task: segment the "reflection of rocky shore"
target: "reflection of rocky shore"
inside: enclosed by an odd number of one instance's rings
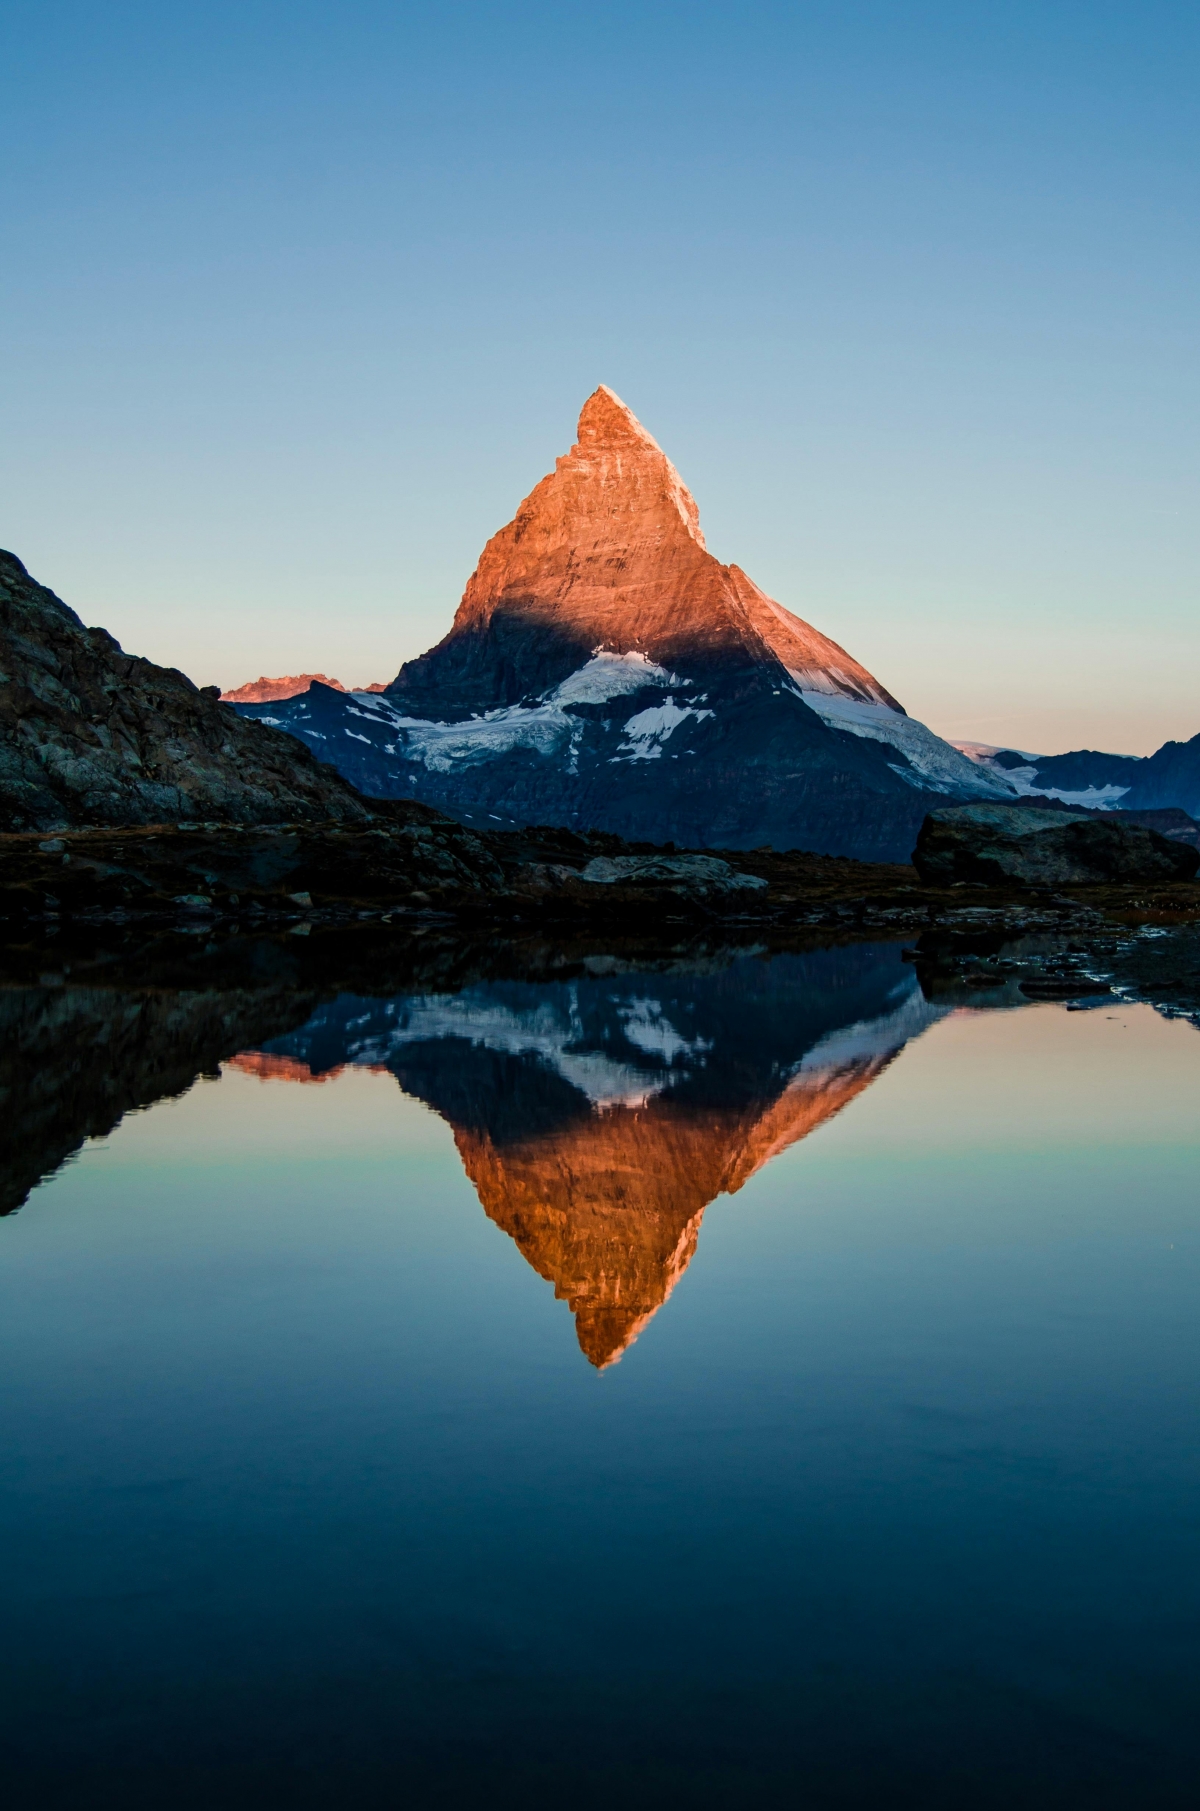
[[[769,1159],[822,1124],[870,1084],[906,1042],[936,1017],[895,946],[870,945],[764,960],[747,956],[707,972],[588,974],[572,982],[536,985],[500,981],[451,995],[413,995],[382,1001],[347,996],[319,1009],[305,1026],[237,1059],[238,1067],[269,1077],[316,1080],[350,1062],[390,1070],[404,1088],[446,1117],[484,1209],[571,1308],[584,1354],[598,1367],[617,1359],[668,1296],[694,1254],[704,1208],[719,1194],[735,1192]]]
[[[0,989],[0,1214],[19,1208],[35,1185],[70,1159],[87,1138],[104,1136],[131,1110],[183,1094],[201,1074],[217,1074],[223,1058],[305,1016],[313,998],[280,988],[189,991],[58,986]]]

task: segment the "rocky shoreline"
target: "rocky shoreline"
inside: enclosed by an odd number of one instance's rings
[[[1067,922],[1074,930],[1095,933],[1102,924],[1183,923],[1200,916],[1200,883],[1193,879],[1097,881],[1071,885],[933,880],[909,866],[772,851],[684,851],[553,829],[487,834],[470,830],[418,805],[396,804],[369,825],[168,824],[0,835],[0,921],[9,932],[70,925],[302,930],[374,919],[399,926],[442,917],[469,927],[535,923],[564,930],[618,922],[654,934],[676,923],[738,922],[781,929],[915,930],[939,926],[1018,934]]]
[[[927,993],[970,998],[1007,987],[1021,998],[1073,998],[1108,987],[1191,1017],[1200,1005],[1200,880],[1062,886],[929,884],[911,867],[763,851],[696,854],[553,830],[478,836],[419,806],[401,806],[387,826],[153,826],[0,837],[0,977],[10,981],[61,966],[126,974],[192,970],[202,949],[219,969],[250,947],[288,953],[285,966],[313,977],[347,967],[390,986],[410,980],[436,949],[456,952],[449,966],[499,964],[512,973],[561,969],[598,951],[651,963],[700,946],[781,949],[883,938],[903,941]]]

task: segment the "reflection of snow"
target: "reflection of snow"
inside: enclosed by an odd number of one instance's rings
[[[975,762],[915,720],[879,704],[867,704],[848,698],[815,691],[801,690],[802,700],[831,727],[863,738],[885,742],[901,751],[909,765],[907,769],[897,767],[893,770],[914,784],[921,782],[933,790],[977,797],[1012,798],[1015,790],[1006,779]]]
[[[404,1051],[441,1043],[473,1046],[505,1056],[535,1058],[599,1111],[620,1107],[637,1110],[709,1064],[716,1040],[688,1033],[668,1016],[661,999],[644,991],[648,983],[644,975],[637,990],[604,991],[600,1000],[570,984],[556,985],[550,995],[515,997],[482,986],[459,993],[409,996],[375,1003],[347,995],[318,1010],[302,1029],[276,1041],[272,1054],[296,1060],[320,1075],[336,1067],[402,1068]],[[908,1041],[944,1015],[944,1009],[927,1005],[911,968],[904,969],[885,996],[885,1012],[830,1032],[789,1069],[771,1067],[779,1086],[821,1087],[826,1078],[888,1060]]]
[[[660,1002],[649,999],[638,999],[618,1009],[626,1039],[648,1053],[658,1055],[666,1066],[671,1067],[680,1055],[698,1057],[712,1049],[712,1041],[699,1037],[689,1040],[676,1030],[664,1013]]]
[[[894,1054],[906,1043],[946,1016],[948,1010],[931,1004],[925,999],[914,973],[895,990],[905,995],[890,1012],[837,1029],[820,1040],[805,1056],[792,1073],[801,1074],[834,1070],[850,1064]]]
[[[584,1028],[573,999],[566,1013],[550,1000],[519,1014],[503,1004],[471,995],[415,997],[402,1004],[402,1022],[347,1045],[347,1060],[357,1065],[382,1065],[404,1046],[443,1039],[460,1039],[506,1055],[537,1055],[600,1110],[615,1105],[639,1107],[664,1089],[670,1078],[660,1070],[647,1071],[612,1059],[602,1051],[580,1049]]]

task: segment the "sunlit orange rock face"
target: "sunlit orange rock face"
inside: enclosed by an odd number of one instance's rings
[[[320,672],[271,678],[262,676],[257,680],[222,693],[222,700],[231,703],[261,703],[287,700],[307,692],[314,681],[341,693],[348,689],[338,680]],[[370,692],[380,693],[386,689],[382,681],[359,688],[350,688]]]
[[[589,396],[578,421],[578,441],[522,503],[514,519],[489,540],[467,587],[448,637],[436,648],[404,669],[394,686],[401,694],[422,683],[422,669],[445,671],[443,655],[462,642],[492,643],[502,618],[517,624],[528,645],[516,657],[532,655],[527,639],[540,628],[565,650],[585,658],[598,648],[618,653],[639,652],[669,668],[674,660],[695,667],[698,657],[726,666],[759,663],[774,655],[803,687],[899,707],[878,681],[840,646],[771,599],[736,565],[723,566],[706,548],[695,501],[670,461],[625,404],[605,385]]]
[[[559,1131],[522,1143],[497,1145],[487,1133],[455,1127],[456,1143],[465,1168],[489,1217],[514,1239],[527,1261],[571,1307],[581,1351],[599,1369],[617,1360],[668,1297],[695,1253],[704,1208],[719,1194],[736,1192],[763,1164],[828,1120],[873,1081],[891,1059],[891,1053],[796,1077],[774,1102],[741,1111],[703,1110],[666,1098],[638,1107],[614,1106]]]

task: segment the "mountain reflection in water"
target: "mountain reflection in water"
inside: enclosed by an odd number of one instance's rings
[[[371,925],[332,934],[90,941],[11,951],[0,1010],[0,1300],[6,1399],[0,1593],[10,1658],[0,1730],[7,1807],[362,1806],[531,1807],[567,1793],[580,1810],[795,1805],[1119,1811],[1195,1800],[1200,1467],[1200,1212],[1195,1031],[1110,995],[1095,1012],[1027,1002],[1010,970],[906,962],[900,940],[758,953],[691,938],[676,948],[466,940],[433,923],[422,937]]]
[[[718,1194],[735,1192],[772,1157],[816,1129],[867,1087],[903,1047],[945,1011],[928,1003],[897,945],[860,946],[761,960],[752,955],[709,967],[632,974],[600,957],[569,983],[494,982],[453,993],[410,994],[382,1000],[347,994],[319,1007],[302,1027],[234,1056],[233,1065],[266,1081],[321,1082],[351,1064],[386,1072],[450,1123],[463,1165],[488,1216],[513,1239],[528,1262],[571,1307],[581,1350],[598,1369],[616,1361],[667,1299],[695,1252],[704,1209]]]

